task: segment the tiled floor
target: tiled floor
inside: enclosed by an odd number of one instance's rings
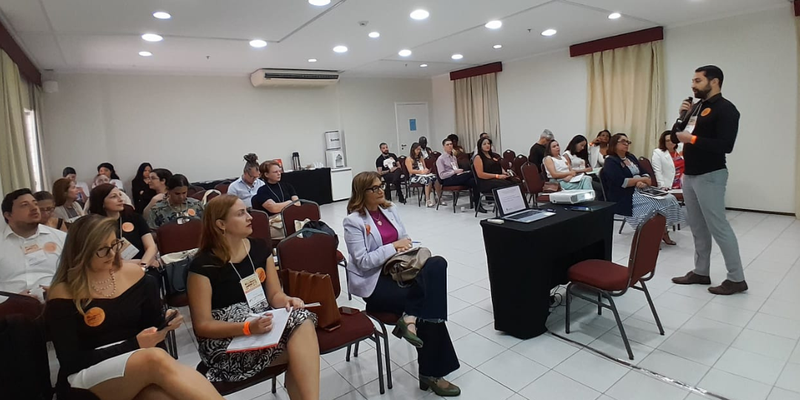
[[[660,337],[642,292],[632,291],[618,299],[617,304],[634,352],[634,364],[731,399],[746,400],[800,400],[800,222],[791,217],[729,211],[728,216],[738,236],[750,292],[730,297],[714,297],[704,287],[672,285],[670,277],[685,274],[692,267],[693,247],[688,227],[671,235],[678,246],[665,246],[660,254],[655,278],[648,285],[667,334]],[[479,222],[469,211],[453,215],[452,208],[431,209],[400,204],[400,214],[413,239],[448,259],[449,266],[449,327],[462,367],[447,378],[462,387],[464,400],[525,399],[623,400],[644,399],[709,399],[625,367],[548,334],[524,341],[494,331],[485,252]],[[437,397],[417,389],[416,353],[410,345],[390,337],[394,388],[379,396],[374,347],[365,345],[359,357],[347,363],[343,351],[321,357],[321,399],[416,399]],[[623,344],[610,312],[598,317],[594,307],[576,300],[570,338],[622,359],[627,359]],[[340,202],[322,207],[322,218],[340,234],[341,250],[346,251],[341,234],[346,205]],[[180,361],[194,367],[199,359],[189,326],[179,333]],[[615,233],[614,260],[622,264],[627,259],[633,230],[627,226],[621,235]],[[226,398],[240,400],[276,398],[265,383]],[[564,335],[564,305],[556,308],[547,322],[552,332]],[[716,284],[726,276],[723,260],[715,246],[711,280]],[[362,308],[364,303],[358,299],[348,302],[344,290],[338,302]],[[287,399],[286,391],[280,388],[277,398]],[[441,237],[441,226],[446,226],[449,233]]]

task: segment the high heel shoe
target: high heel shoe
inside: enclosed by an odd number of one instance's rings
[[[666,236],[662,236],[662,241],[666,244],[672,246],[676,245],[676,242],[672,240],[668,237]]]
[[[461,393],[461,389],[457,386],[448,381],[443,378],[435,378],[419,375],[420,389],[426,391],[430,389],[438,396],[446,397],[459,396]],[[439,382],[443,382],[447,385],[444,387],[439,386]]]
[[[416,328],[416,322],[407,323],[402,317],[397,322],[395,327],[392,332],[394,336],[404,339],[410,343],[413,346],[417,348],[423,348],[423,341],[415,334],[409,331],[408,326],[413,324]]]

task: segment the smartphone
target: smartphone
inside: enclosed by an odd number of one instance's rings
[[[590,212],[592,211],[591,208],[584,206],[572,206],[568,207],[565,207],[566,210],[573,211]]]
[[[159,332],[160,331],[166,328],[171,321],[175,319],[178,315],[178,313],[176,309],[172,314],[165,318],[164,322],[158,327]]]

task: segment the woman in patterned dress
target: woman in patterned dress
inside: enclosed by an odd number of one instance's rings
[[[211,381],[240,381],[252,377],[268,366],[289,363],[285,386],[291,399],[318,399],[320,372],[319,349],[315,331],[316,315],[306,310],[301,299],[288,296],[282,291],[269,245],[263,240],[249,238],[252,232],[252,219],[241,199],[232,195],[222,195],[209,202],[204,212],[202,237],[198,253],[190,268],[187,290],[194,332],[197,337],[200,357],[209,368],[206,377]],[[264,349],[231,353],[225,351],[235,336],[266,333],[272,330],[272,318],[269,314],[253,319],[250,314],[280,308],[290,310],[288,322],[277,346]],[[258,293],[263,290],[260,301],[250,300],[244,294],[242,281],[260,279],[261,285],[256,285]]]
[[[430,198],[431,190],[436,180],[435,175],[431,173],[430,169],[426,168],[425,159],[422,155],[420,143],[414,142],[411,147],[410,152],[410,156],[406,160],[406,167],[409,173],[411,183],[424,185],[426,203],[429,208],[435,205]]]

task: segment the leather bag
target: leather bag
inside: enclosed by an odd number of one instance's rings
[[[423,267],[425,263],[432,255],[429,249],[425,247],[416,247],[404,252],[397,253],[384,263],[382,269],[383,275],[389,275],[397,282],[401,285],[415,279],[417,275]]]
[[[334,294],[333,285],[329,274],[322,274],[312,273],[305,271],[295,271],[283,269],[279,271],[279,277],[282,283],[284,291],[288,296],[300,298],[306,304],[317,302],[321,304],[319,307],[311,307],[307,309],[318,316],[318,327],[327,331],[333,331],[341,326],[341,318]]]

